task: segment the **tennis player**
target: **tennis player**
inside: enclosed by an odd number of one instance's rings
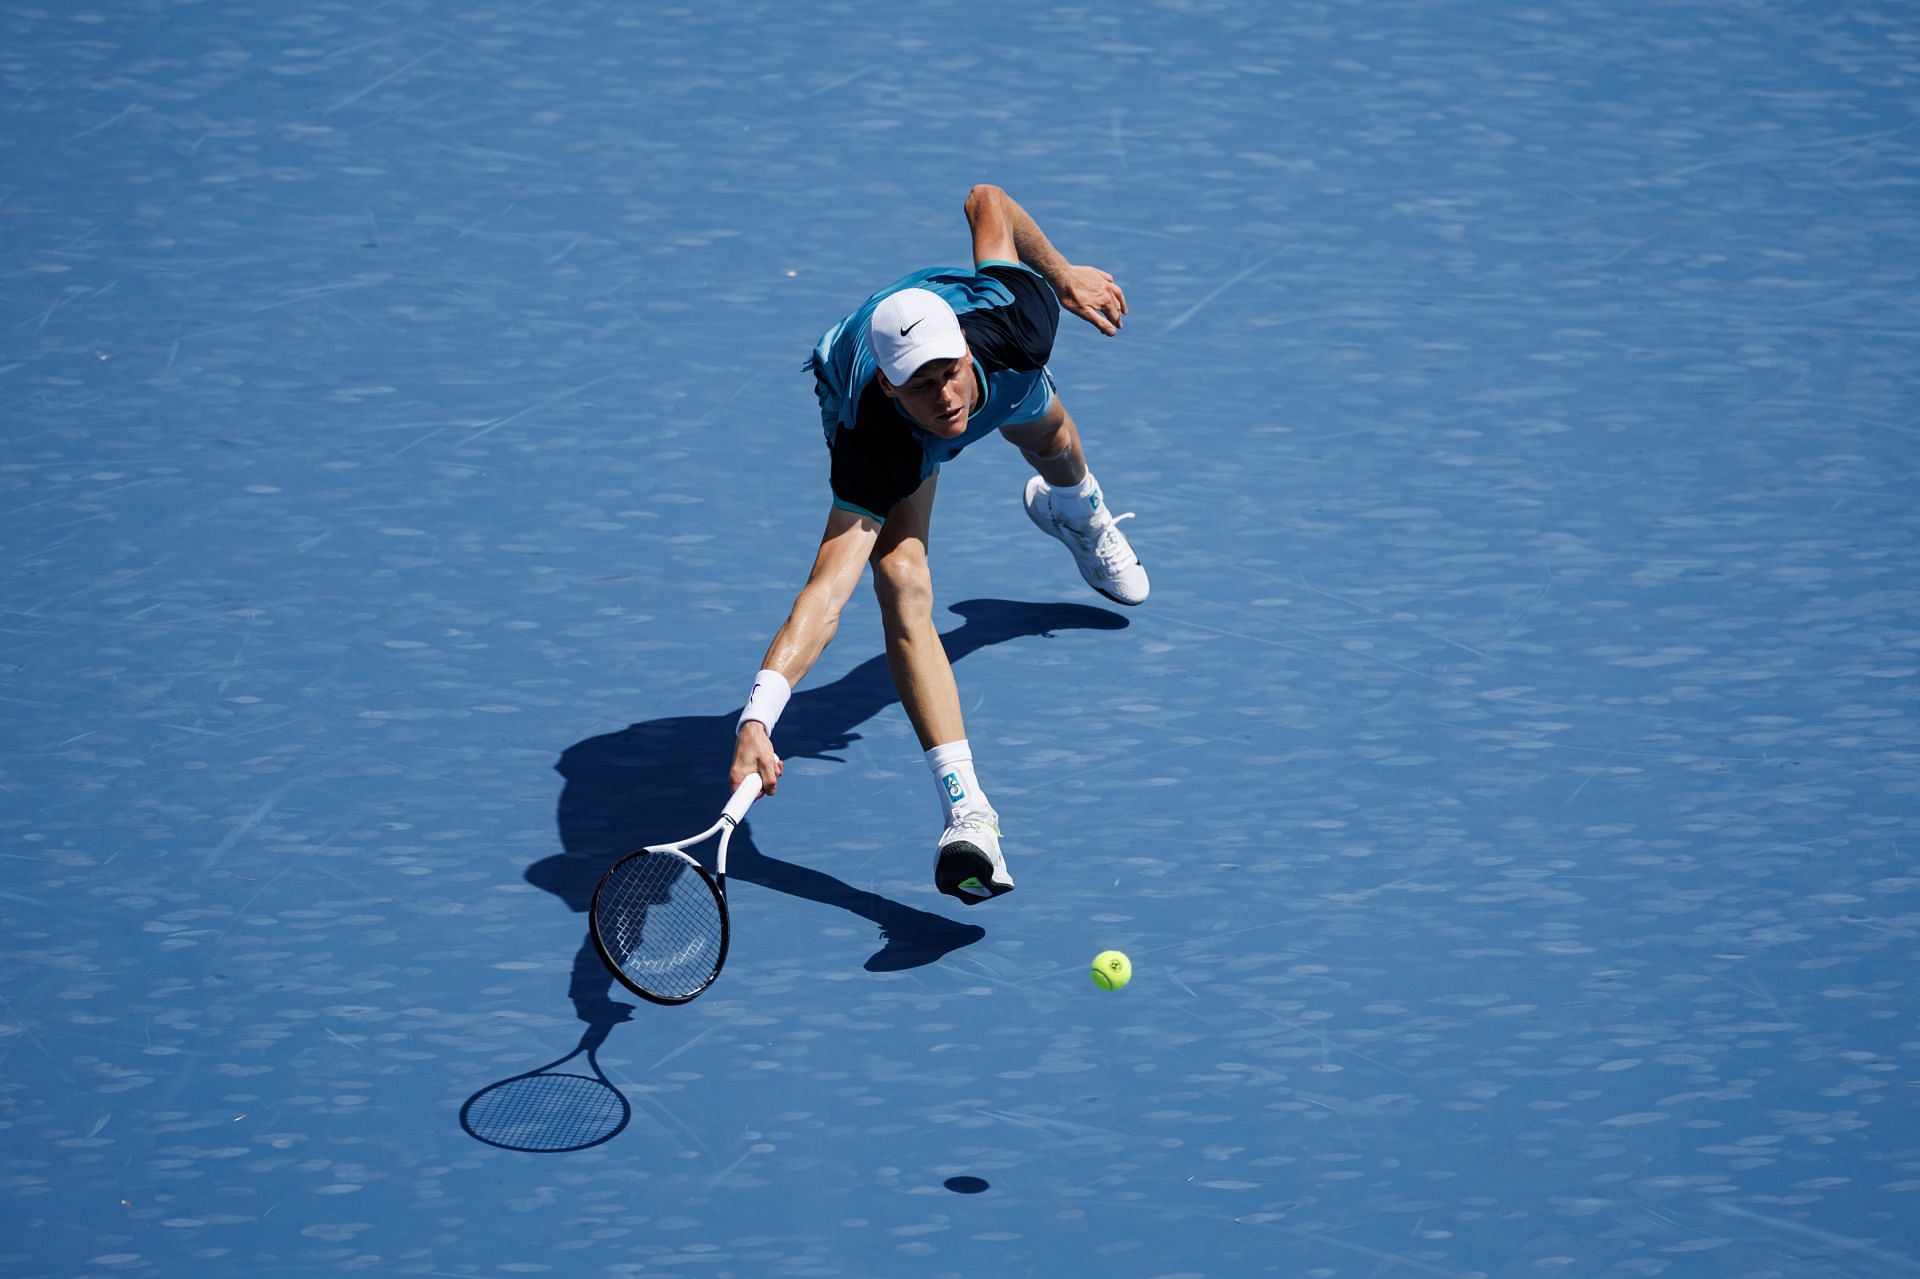
[[[769,738],[792,691],[834,635],[843,608],[870,562],[892,678],[937,786],[944,819],[934,877],[940,891],[972,905],[1015,887],[1001,851],[999,821],[976,776],[953,673],[933,621],[927,543],[940,466],[995,430],[1020,449],[1037,473],[1024,488],[1025,511],[1040,529],[1067,545],[1087,583],[1116,603],[1136,605],[1148,598],[1148,577],[1112,514],[1085,460],[1081,437],[1047,370],[1062,306],[1111,337],[1122,327],[1127,300],[1109,272],[1064,260],[1023,208],[997,186],[976,185],[963,206],[972,234],[974,269],[936,268],[912,273],[881,290],[821,336],[810,361],[830,455],[831,509],[808,580],[769,647],[738,726],[730,786],[754,772],[776,783],[783,767]]]

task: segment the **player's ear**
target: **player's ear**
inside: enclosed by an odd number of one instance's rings
[[[897,399],[901,396],[899,391],[888,379],[884,371],[876,369],[875,380],[886,396],[892,399]]]

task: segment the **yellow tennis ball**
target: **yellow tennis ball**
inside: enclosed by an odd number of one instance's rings
[[[1132,965],[1127,955],[1117,950],[1106,950],[1096,955],[1091,966],[1091,978],[1095,985],[1104,990],[1116,990],[1126,986],[1132,977]]]

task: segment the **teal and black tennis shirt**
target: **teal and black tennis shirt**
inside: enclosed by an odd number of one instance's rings
[[[809,363],[815,377],[823,428],[831,454],[830,481],[835,506],[884,522],[890,509],[969,444],[1003,426],[1037,420],[1051,409],[1055,392],[1046,364],[1052,350],[1061,312],[1051,285],[1030,269],[1012,262],[988,261],[974,269],[936,268],[915,272],[885,287],[821,336]],[[877,384],[877,365],[866,340],[870,315],[883,298],[907,288],[924,288],[942,297],[955,311],[985,395],[959,438],[943,439],[921,429]]]

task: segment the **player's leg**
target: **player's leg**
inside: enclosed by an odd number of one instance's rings
[[[880,608],[888,662],[901,702],[924,750],[966,736],[954,674],[932,618],[932,589],[927,551],[931,512],[938,480],[937,473],[890,510],[870,556],[874,589]]]
[[[1084,483],[1088,474],[1081,437],[1076,424],[1056,394],[1045,415],[1035,420],[1006,426],[1001,429],[1002,435],[1016,445],[1044,482],[1054,489],[1072,489]]]
[[[1098,483],[1086,465],[1084,447],[1076,424],[1057,395],[1049,395],[1046,411],[1035,419],[1002,427],[1002,435],[1017,446],[1038,474],[1026,484],[1025,507],[1034,524],[1069,547],[1085,580],[1099,592],[1118,603],[1136,605],[1146,600],[1150,587],[1145,569],[1117,524],[1132,514],[1111,515]]]
[[[998,821],[975,775],[955,680],[932,616],[932,589],[927,545],[937,474],[891,509],[870,557],[891,674],[939,790],[945,824],[936,856],[936,883],[940,890],[970,904],[1013,889],[1000,851]]]

